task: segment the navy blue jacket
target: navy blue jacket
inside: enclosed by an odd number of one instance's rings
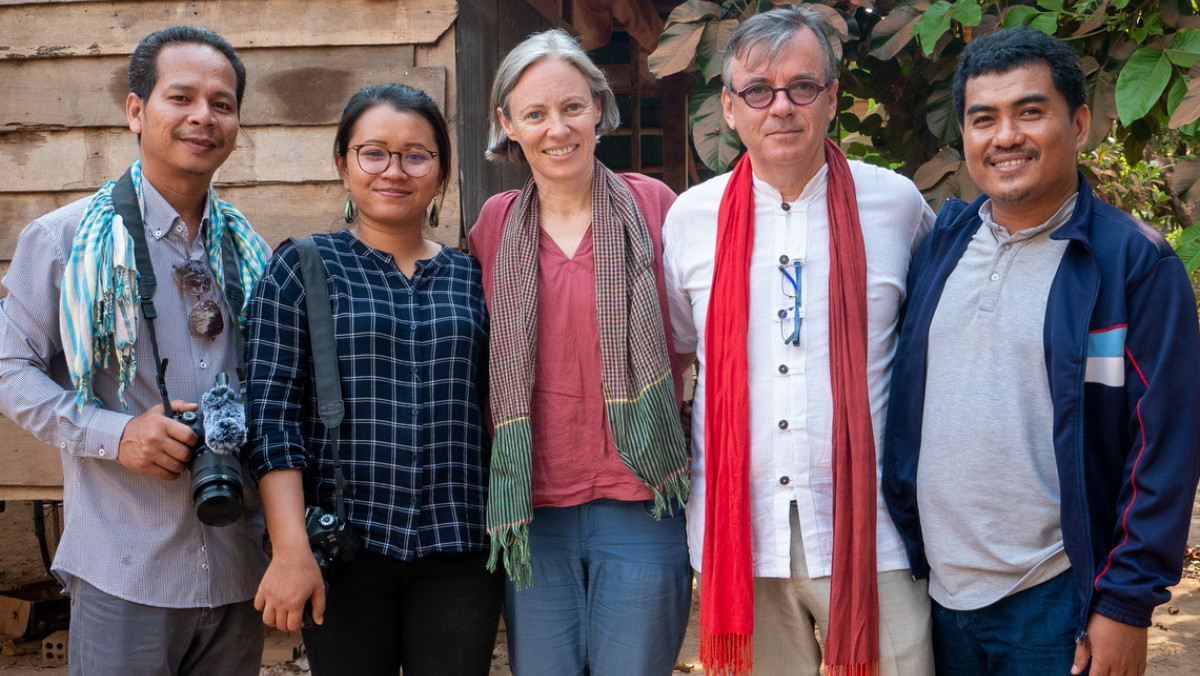
[[[1061,520],[1065,546],[1082,597],[1080,630],[1092,611],[1139,628],[1149,626],[1153,608],[1169,599],[1168,587],[1179,582],[1200,464],[1200,341],[1195,298],[1181,261],[1156,231],[1096,198],[1082,174],[1075,214],[1050,236],[1069,241],[1050,290],[1044,325],[1045,360],[1054,407],[1054,449],[1061,490]],[[948,201],[915,256],[908,278],[908,297],[895,359],[883,461],[882,492],[906,546],[915,576],[928,576],[917,505],[917,467],[921,441],[929,327],[945,283],[981,223],[978,211],[986,196],[968,205],[958,200]],[[1123,357],[1123,368],[1086,376],[1090,359],[1097,368],[1105,357]]]

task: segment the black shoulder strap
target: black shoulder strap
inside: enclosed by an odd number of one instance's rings
[[[152,301],[158,286],[146,237],[137,194],[132,182],[131,170],[127,170],[116,183],[112,191],[112,199],[116,213],[120,215],[134,245],[134,257],[138,272],[138,282],[142,308],[156,371],[156,380],[166,416],[171,414],[170,400],[165,386],[165,373],[168,361],[160,357],[154,321],[158,317]],[[225,272],[225,297],[230,319],[235,353],[239,362],[244,359],[242,338],[237,317],[241,313],[245,298],[241,282],[232,235],[227,228],[221,247]],[[243,383],[242,370],[239,366],[239,381]]]
[[[331,307],[331,297],[328,290],[326,268],[315,243],[311,238],[290,238],[299,255],[302,282],[304,287],[311,348],[313,356],[315,386],[318,402],[318,413],[329,434],[333,456],[337,506],[337,513],[340,519],[345,520],[344,494],[345,482],[341,467],[339,447],[340,427],[345,411],[340,385],[337,351]]]
[[[131,170],[127,170],[118,180],[112,191],[112,198],[115,212],[121,216],[125,227],[134,244],[134,255],[138,273],[138,283],[146,329],[156,372],[156,382],[162,402],[164,415],[171,416],[171,405],[165,382],[166,360],[160,357],[154,321],[158,317],[152,301],[157,289],[156,278],[146,239],[138,198],[132,182]]]

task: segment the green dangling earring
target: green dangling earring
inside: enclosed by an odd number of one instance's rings
[[[347,193],[343,214],[344,221],[348,224],[353,223],[357,216],[358,211],[356,206],[353,202],[349,193]]]
[[[434,229],[438,226],[439,214],[439,205],[437,201],[434,201],[430,210],[428,217],[428,228]]]

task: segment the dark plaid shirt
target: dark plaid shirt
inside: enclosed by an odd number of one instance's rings
[[[447,247],[431,260],[420,261],[411,280],[401,273],[389,255],[366,246],[347,231],[314,237],[327,268],[346,416],[341,425],[340,454],[347,483],[348,514],[369,550],[406,560],[436,551],[471,551],[485,548],[484,520],[488,459],[480,408],[487,350],[487,321],[478,262]],[[313,367],[298,253],[287,243],[274,256],[253,294],[247,350],[252,471],[257,478],[274,469],[304,468],[306,500],[331,511],[334,507],[334,475],[327,433],[317,414]],[[333,359],[321,349],[314,358]]]

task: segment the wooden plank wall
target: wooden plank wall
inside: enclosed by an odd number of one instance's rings
[[[466,228],[471,226],[487,198],[501,191],[523,186],[529,175],[527,167],[510,163],[492,163],[483,158],[488,140],[488,126],[492,113],[489,104],[492,81],[499,64],[511,49],[531,34],[554,26],[530,4],[513,0],[470,0],[470,11],[463,11],[457,23],[458,42],[457,73],[473,75],[458,78],[459,156],[464,158],[460,173],[462,184],[462,208]],[[537,0],[531,4],[545,5],[547,1]]]
[[[124,124],[128,55],[143,35],[167,25],[188,23],[210,27],[225,36],[241,54],[248,72],[238,147],[214,179],[220,195],[240,207],[272,245],[291,235],[338,229],[344,192],[332,166],[332,146],[337,120],[349,95],[363,85],[395,81],[426,89],[447,113],[453,139],[458,136],[455,22],[459,5],[452,0],[149,0],[120,1],[76,0],[0,0],[0,201],[0,276],[7,269],[20,231],[31,219],[89,193],[120,173],[137,155],[136,139]],[[434,237],[456,247],[462,230],[458,183],[452,181]],[[12,451],[45,447],[0,417],[0,449]],[[13,480],[25,484],[43,482],[48,473],[35,467],[9,471],[14,462],[0,462],[0,491]],[[53,452],[26,456],[59,460]],[[474,163],[483,146],[469,155]]]

